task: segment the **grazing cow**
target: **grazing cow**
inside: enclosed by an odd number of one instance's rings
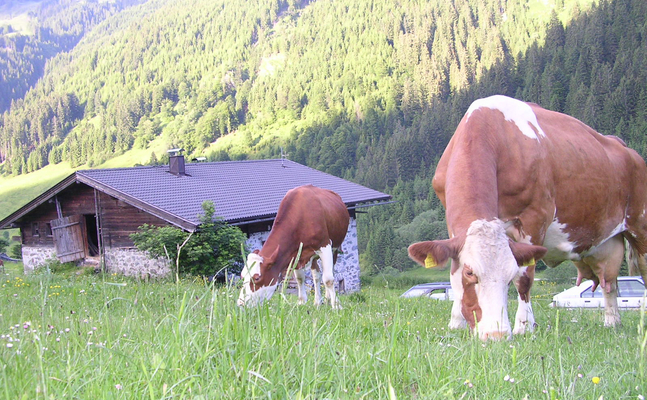
[[[511,330],[507,312],[508,285],[513,281],[518,291],[519,301],[513,333],[520,334],[535,327],[530,298],[536,260],[541,258],[551,267],[570,259],[578,269],[578,284],[586,277],[601,287],[606,302],[605,326],[620,324],[617,302],[617,278],[627,241],[627,256],[631,274],[641,274],[647,283],[647,267],[644,256],[647,251],[647,171],[644,160],[617,138],[602,135],[572,117],[503,96],[493,96],[475,101],[469,108],[439,161],[432,185],[445,208],[449,239],[414,243],[409,248],[410,258],[427,267],[443,264],[451,258],[451,281],[456,297],[451,313],[450,328],[464,327],[466,321],[481,339],[511,337]]]
[[[270,298],[287,273],[288,267],[296,258],[302,243],[301,253],[294,272],[298,287],[298,302],[303,305],[308,300],[305,288],[305,272],[304,267],[309,266],[312,272],[315,294],[314,304],[321,304],[320,281],[322,274],[326,298],[330,298],[332,308],[338,308],[334,285],[333,266],[337,257],[337,252],[345,238],[349,223],[349,215],[347,207],[337,193],[310,185],[306,185],[289,190],[281,202],[271,231],[262,249],[249,254],[246,264],[241,274],[244,283],[238,301],[238,306],[255,305]],[[314,260],[318,256],[321,260],[322,268],[321,275]]]

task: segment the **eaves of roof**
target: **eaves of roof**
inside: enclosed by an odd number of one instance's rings
[[[77,174],[77,181],[83,183],[130,205],[141,210],[190,232],[195,231],[198,226],[192,222],[167,212],[164,210],[157,207],[142,200],[131,196],[82,174],[82,172]]]

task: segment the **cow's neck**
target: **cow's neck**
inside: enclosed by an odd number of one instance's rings
[[[278,276],[280,275],[279,281],[285,278],[286,273],[289,266],[290,262],[294,262],[294,259],[298,253],[299,245],[290,235],[280,235],[279,239],[271,233],[259,254],[264,258],[268,258],[272,256],[278,247],[279,248],[272,269],[273,275]]]
[[[484,156],[479,158],[459,157],[454,157],[451,162],[447,171],[445,192],[447,200],[447,222],[454,236],[464,235],[473,221],[482,219],[491,220],[498,217],[497,167],[496,163],[495,152],[491,143],[477,138],[471,138],[469,146],[478,147],[479,151]]]

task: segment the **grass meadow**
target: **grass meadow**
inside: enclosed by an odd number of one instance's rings
[[[235,305],[238,287],[214,287],[201,280],[186,279],[145,282],[118,276],[38,273],[23,276],[20,264],[8,263],[0,288],[0,399],[433,399],[640,399],[647,396],[645,310],[622,312],[623,326],[614,330],[603,328],[601,310],[558,310],[548,307],[555,286],[545,282],[536,286],[535,314],[539,325],[535,332],[507,341],[482,343],[467,332],[447,330],[451,303],[423,299],[399,299],[401,291],[375,282],[358,293],[340,296],[344,310],[331,310],[329,306],[296,305],[296,296],[278,293],[265,306],[242,310]],[[516,305],[511,301],[511,316]]]

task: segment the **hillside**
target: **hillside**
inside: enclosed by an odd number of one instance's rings
[[[647,5],[641,0],[595,1],[591,0],[499,1],[433,1],[257,0],[239,4],[221,0],[151,0],[112,14],[88,30],[69,53],[60,53],[47,62],[42,79],[0,119],[0,173],[19,177],[49,166],[97,167],[125,152],[149,152],[148,162],[159,162],[165,152],[147,150],[153,140],[169,147],[184,147],[191,155],[205,155],[212,160],[276,157],[283,148],[293,160],[393,194],[399,203],[371,211],[360,225],[367,264],[378,271],[392,265],[402,269],[411,264],[404,251],[407,241],[444,235],[442,213],[429,185],[434,166],[462,115],[473,99],[498,92],[537,103],[547,108],[572,114],[605,134],[617,134],[645,156],[647,121],[646,23]],[[0,205],[0,217],[20,205],[16,202]]]
[[[88,0],[81,2],[73,0],[40,0],[24,1],[8,0],[0,3],[0,112],[9,109],[12,101],[21,98],[43,75],[46,62],[57,54],[71,50],[96,24],[128,7],[142,2],[144,0]]]

